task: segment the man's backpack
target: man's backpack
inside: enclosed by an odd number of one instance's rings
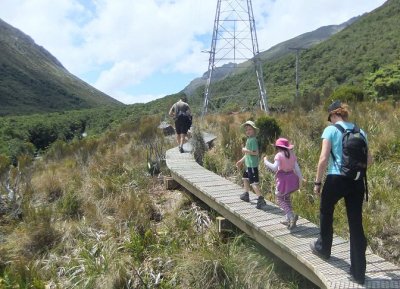
[[[345,176],[354,180],[359,180],[363,179],[365,183],[366,189],[366,198],[368,201],[368,193],[366,173],[367,169],[368,157],[368,146],[367,141],[365,137],[361,132],[359,127],[355,123],[353,129],[346,129],[338,124],[333,125],[342,133],[342,160],[340,168],[341,175]],[[331,150],[332,157],[335,163],[337,161]]]

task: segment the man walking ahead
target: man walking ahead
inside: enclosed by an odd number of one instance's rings
[[[170,108],[169,115],[174,118],[175,122],[175,126],[177,142],[179,147],[179,151],[182,153],[184,152],[183,148],[183,144],[185,143],[186,136],[189,129],[191,125],[191,117],[192,119],[190,108],[187,102],[187,97],[183,94],[178,102],[177,102]]]

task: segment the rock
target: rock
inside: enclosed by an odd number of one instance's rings
[[[164,135],[166,136],[175,134],[175,129],[168,123],[164,121],[157,127],[160,129],[162,129]]]

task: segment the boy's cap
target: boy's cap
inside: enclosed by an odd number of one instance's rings
[[[254,128],[258,134],[259,128],[257,128],[254,122],[250,120],[249,120],[247,121],[241,125],[242,129],[244,129],[246,125],[248,125]]]
[[[341,107],[342,104],[341,101],[337,100],[335,101],[331,104],[328,107],[328,121],[330,121],[330,119],[332,111],[333,111]]]

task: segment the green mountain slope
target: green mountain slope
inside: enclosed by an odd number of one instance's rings
[[[335,34],[341,31],[356,21],[360,16],[354,17],[347,21],[339,25],[330,25],[321,27],[313,31],[305,33],[293,38],[278,44],[272,47],[266,51],[260,52],[260,58],[264,60],[275,60],[283,56],[294,53],[289,49],[298,47],[303,48],[310,48],[318,44],[323,42],[328,39]]]
[[[321,43],[310,48],[300,54],[300,101],[308,103],[307,106],[318,103],[319,101],[331,96],[332,92],[339,87],[346,85],[351,85],[363,91],[368,91],[366,82],[375,72],[377,76],[381,70],[384,75],[386,67],[391,66],[391,75],[399,75],[395,65],[400,59],[400,0],[389,0],[385,4],[373,11],[358,18],[352,24]],[[270,59],[263,62],[263,68],[269,103],[270,106],[290,106],[295,96],[295,55],[292,53],[283,57]],[[258,93],[256,82],[248,75],[254,71],[249,69],[246,73],[226,78],[216,83],[212,89],[212,98],[217,99],[232,95],[239,91],[239,97],[235,96],[231,102],[235,103],[236,107],[247,107],[257,105]],[[204,86],[197,89],[193,96],[195,103],[201,103],[202,95]],[[221,110],[226,103],[218,107],[219,103],[217,101],[217,109]],[[400,79],[392,79],[393,83],[400,83]],[[396,94],[400,94],[395,88],[390,90]]]
[[[37,45],[30,37],[0,19],[0,115],[61,111],[74,109],[89,108],[97,107],[107,105],[122,105],[121,103],[89,85],[67,71],[58,60],[42,47]]]
[[[269,60],[270,61],[275,60],[283,56],[293,53],[289,48],[296,47],[308,48],[324,41],[336,33],[342,30],[355,21],[359,17],[355,17],[339,25],[332,25],[321,27],[313,31],[305,33],[276,45],[265,51],[260,52],[260,58],[265,61]],[[235,71],[236,64],[231,63],[230,64],[226,64],[220,67],[216,67],[213,74],[213,81],[217,81],[221,80],[231,73]],[[199,87],[206,83],[208,76],[208,72],[205,72],[202,76],[193,80],[184,88],[184,92],[189,95],[190,95]],[[248,62],[240,66],[247,67],[252,63]]]

